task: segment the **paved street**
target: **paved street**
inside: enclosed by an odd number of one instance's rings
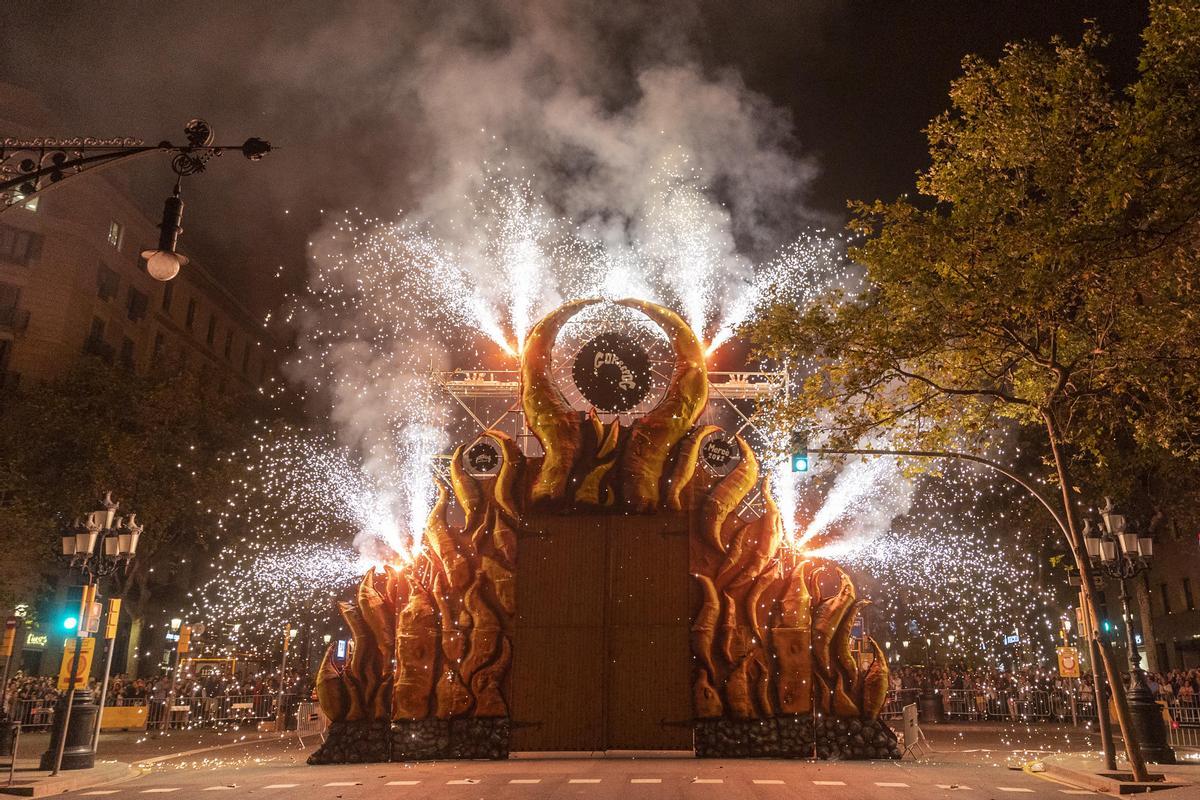
[[[380,764],[310,767],[303,762],[314,742],[301,743],[294,737],[248,742],[153,764],[145,776],[67,796],[130,798],[137,796],[210,797],[209,791],[304,800],[380,797],[469,799],[496,798],[567,798],[631,800],[669,798],[873,798],[1004,797],[1057,798],[1092,795],[1007,766],[1033,759],[1042,748],[1055,749],[1071,744],[1083,750],[1088,739],[1074,730],[1050,726],[1033,728],[946,726],[931,733],[937,752],[919,761],[908,758],[900,762],[806,762],[771,760],[701,760],[670,753],[586,757],[523,753],[505,762],[446,762],[423,764]],[[120,749],[123,757],[143,745],[130,744]],[[1165,794],[1185,796],[1188,789]]]

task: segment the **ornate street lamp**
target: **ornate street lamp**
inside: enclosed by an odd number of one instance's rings
[[[91,692],[87,688],[77,689],[74,676],[78,673],[84,638],[90,632],[87,623],[94,613],[90,607],[82,609],[78,620],[68,688],[56,707],[50,745],[41,758],[41,769],[57,772],[61,769],[83,769],[93,767],[99,724],[99,717],[106,695],[114,640],[108,636],[108,654],[99,707],[93,702]],[[136,552],[143,528],[132,513],[126,518],[117,516],[118,503],[113,501],[109,491],[102,502],[103,508],[92,512],[62,535],[62,554],[71,558],[70,567],[80,569],[85,576],[84,601],[90,606],[95,595],[95,587],[100,579],[120,571],[127,571]],[[115,602],[109,606],[109,614],[119,613],[119,603]]]
[[[1167,729],[1160,709],[1150,689],[1146,674],[1141,667],[1140,656],[1134,631],[1127,581],[1146,571],[1153,553],[1153,539],[1147,535],[1139,535],[1124,516],[1116,513],[1111,498],[1105,497],[1105,505],[1100,511],[1100,527],[1095,529],[1087,519],[1083,533],[1087,555],[1098,573],[1119,580],[1130,663],[1128,698],[1133,722],[1143,755],[1147,761],[1170,764],[1176,763],[1175,754],[1169,745]]]
[[[47,138],[24,139],[8,138],[0,139],[0,212],[28,202],[35,195],[79,174],[120,161],[154,152],[172,153],[171,166],[177,177],[173,194],[166,199],[157,247],[142,251],[148,274],[160,281],[170,281],[189,260],[176,250],[182,219],[181,179],[204,172],[209,161],[226,151],[237,150],[249,161],[259,161],[273,149],[268,141],[253,137],[238,145],[214,145],[214,132],[207,122],[197,118],[189,121],[184,129],[188,145],[175,145],[167,140],[152,146],[131,138],[109,139],[76,138],[63,140]]]

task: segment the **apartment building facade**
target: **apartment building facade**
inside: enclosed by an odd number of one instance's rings
[[[176,366],[193,371],[221,391],[234,394],[256,390],[272,374],[277,356],[263,325],[238,299],[194,260],[172,281],[162,283],[148,276],[140,252],[157,244],[158,222],[147,217],[121,182],[118,168],[81,175],[0,214],[0,387],[8,390],[27,382],[51,380],[64,376],[84,353],[144,374],[159,366]],[[0,119],[0,136],[31,136],[43,114],[32,97],[13,87],[0,85],[0,108],[24,110],[24,124]],[[170,172],[164,170],[164,198],[169,189]]]

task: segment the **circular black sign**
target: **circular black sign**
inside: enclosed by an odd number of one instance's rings
[[[486,475],[494,473],[498,469],[500,462],[500,453],[496,446],[488,439],[480,439],[465,452],[466,467],[470,473],[477,475]]]
[[[627,411],[635,407],[647,397],[651,388],[650,359],[645,349],[630,337],[614,332],[606,332],[595,337],[582,347],[574,360],[572,372],[574,382],[586,400],[599,410],[613,413]]]
[[[721,434],[712,434],[705,439],[701,446],[700,455],[705,467],[712,473],[718,475],[727,475],[741,459],[741,451],[736,441]]]

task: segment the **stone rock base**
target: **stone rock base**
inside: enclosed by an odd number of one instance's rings
[[[354,722],[334,722],[330,723],[325,740],[321,747],[307,758],[309,764],[357,763],[389,761],[390,745],[389,733],[390,723],[386,721],[356,721]]]
[[[451,720],[397,721],[392,724],[391,741],[391,761],[442,759],[507,759],[510,727],[508,718],[464,718]]]
[[[335,722],[330,724],[325,743],[307,759],[309,764],[354,763],[448,759],[507,759],[510,727],[508,718],[468,718],[455,720],[383,721]]]
[[[790,716],[759,720],[702,720],[695,723],[694,736],[696,755],[702,758],[807,758],[833,759],[899,759],[900,751],[895,734],[882,721],[851,718],[820,717],[816,721],[810,716]]]

